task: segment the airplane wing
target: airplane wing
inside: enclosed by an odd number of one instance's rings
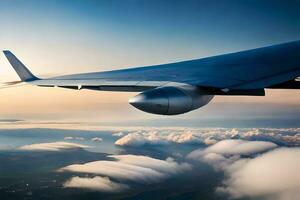
[[[142,91],[159,87],[173,83],[193,85],[205,89],[209,94],[230,95],[264,95],[264,88],[284,88],[299,89],[299,83],[295,80],[300,74],[300,41],[296,41],[288,43],[233,53],[205,58],[174,63],[143,67],[139,67],[112,71],[77,74],[55,77],[47,79],[40,79],[35,76],[9,51],[4,51],[5,55],[23,82],[38,86],[49,87],[61,87],[73,89],[85,89],[115,91]]]
[[[194,60],[152,66],[131,68],[127,69],[101,72],[86,73],[55,77],[47,79],[40,79],[32,74],[10,51],[4,51],[5,55],[19,76],[22,82],[44,87],[60,87],[72,89],[84,89],[114,91],[143,91],[143,92],[129,99],[129,103],[135,107],[143,111],[155,114],[166,115],[175,115],[185,113],[201,107],[207,104],[212,100],[214,95],[241,95],[264,96],[266,88],[300,89],[300,82],[296,80],[300,73],[300,41],[297,41],[288,43],[261,48]]]

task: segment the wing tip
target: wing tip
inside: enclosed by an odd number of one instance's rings
[[[6,54],[11,53],[9,50],[3,50],[3,53]]]
[[[20,78],[23,82],[27,82],[35,80],[38,80],[38,78],[31,73],[26,67],[13,53],[8,50],[3,50],[3,52],[6,57],[11,65],[19,76]]]

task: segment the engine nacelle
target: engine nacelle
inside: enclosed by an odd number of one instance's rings
[[[146,91],[135,96],[129,99],[129,103],[138,109],[150,113],[164,115],[173,115],[182,114],[194,110],[203,106],[209,103],[212,99],[214,95],[205,94],[205,92],[195,86],[189,85],[183,84],[185,85],[172,85],[161,87]]]

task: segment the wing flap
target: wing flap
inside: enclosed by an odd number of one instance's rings
[[[245,81],[244,83],[227,87],[227,88],[236,89],[250,89],[267,88],[273,85],[280,83],[285,82],[288,80],[294,80],[300,73],[300,69],[298,68],[284,72],[268,76],[262,77],[258,79],[250,81]]]
[[[273,85],[267,88],[278,89],[300,89],[300,81],[297,77],[297,79],[285,82],[278,84]]]
[[[143,91],[147,89],[151,89],[162,86],[170,82],[165,81],[114,81],[110,80],[94,79],[71,80],[69,80],[47,79],[41,79],[43,80],[38,80],[29,82],[29,84],[45,87],[59,87],[71,89],[88,89],[92,90],[113,91],[117,91],[134,92]]]

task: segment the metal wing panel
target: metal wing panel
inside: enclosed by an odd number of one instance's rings
[[[153,82],[174,82],[194,84],[200,86],[220,88],[249,89],[253,89],[262,88],[290,80],[300,75],[300,41],[294,42],[251,50],[194,60],[146,67],[142,67],[119,70],[104,72],[99,72],[56,77],[55,80],[77,80],[83,82],[79,84],[92,84],[95,79],[103,80],[111,82],[120,81],[128,82],[132,81],[148,83]]]
[[[140,91],[161,86],[171,82],[192,84],[197,86],[224,89],[261,89],[288,81],[300,76],[300,41],[294,42],[251,50],[194,60],[167,64],[144,67],[132,68],[112,71],[78,74],[56,77],[49,79],[35,80],[28,83],[41,86],[59,86],[63,87],[95,89],[102,90],[125,91]]]
[[[93,90],[114,91],[129,91],[127,92],[136,91],[143,91],[149,89],[155,88],[166,84],[169,82],[157,81],[115,81],[96,79],[90,79],[70,80],[66,80],[48,79],[44,79],[42,80],[38,80],[29,82],[30,84],[45,87],[60,87],[72,89],[89,89]]]

